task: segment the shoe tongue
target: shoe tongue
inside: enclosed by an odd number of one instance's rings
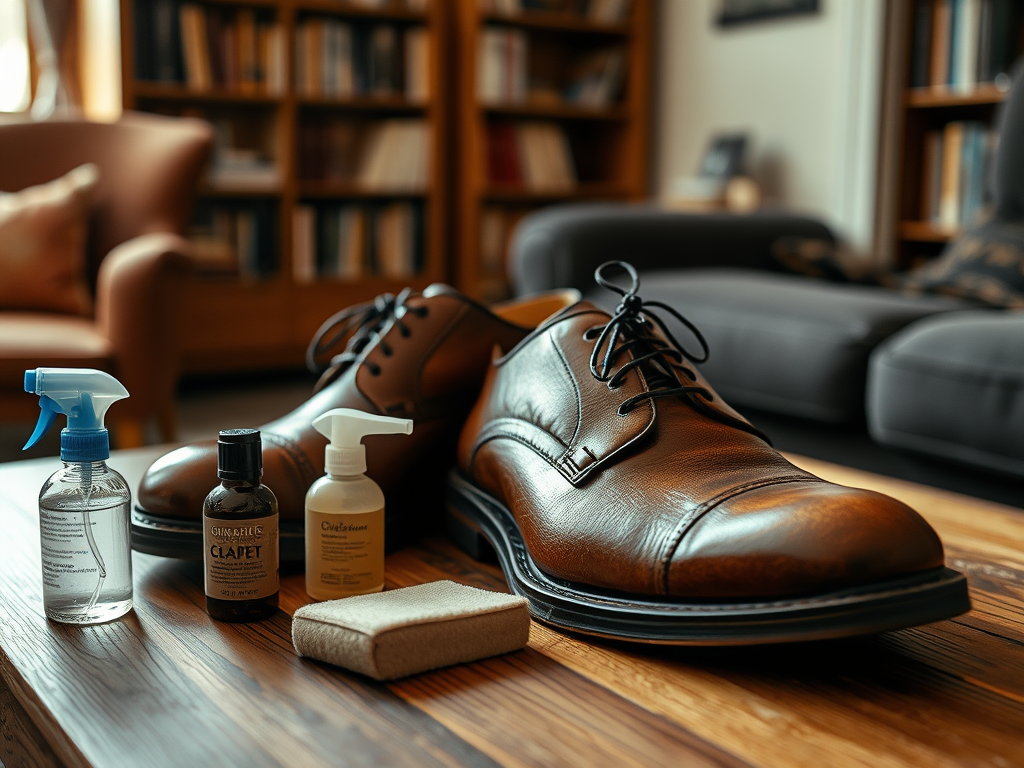
[[[556,312],[546,319],[538,328],[538,330],[550,327],[555,324],[576,316],[582,313],[599,313],[609,319],[611,318],[607,311],[586,300],[582,300]]]

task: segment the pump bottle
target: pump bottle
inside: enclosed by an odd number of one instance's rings
[[[325,476],[316,481],[307,492],[305,504],[306,592],[314,600],[327,600],[381,591],[384,585],[384,496],[378,485],[366,475],[365,447],[360,443],[364,436],[374,434],[411,434],[413,421],[369,414],[353,409],[339,408],[327,412],[312,422],[314,428],[330,440],[325,457]]]
[[[109,456],[109,436],[103,421],[109,405],[130,395],[111,375],[94,369],[40,368],[25,371],[25,391],[39,395],[41,412],[35,430],[23,449],[33,446],[52,425],[58,414],[67,415],[67,427],[61,431],[61,457],[64,467],[51,475],[41,489],[39,500],[44,612],[49,619],[63,623],[86,625],[109,621],[127,613],[133,604],[129,517],[132,493],[123,477],[105,464]]]

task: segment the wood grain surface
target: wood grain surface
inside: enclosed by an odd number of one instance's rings
[[[572,637],[535,622],[528,650],[382,684],[295,655],[290,642],[290,613],[307,602],[300,571],[283,573],[281,610],[273,619],[254,625],[217,625],[204,612],[200,565],[134,554],[137,610],[121,621],[80,630],[49,623],[42,617],[35,498],[54,463],[46,460],[0,465],[0,508],[5,526],[0,547],[0,671],[8,690],[0,692],[0,758],[9,765],[244,765],[258,766],[380,765],[533,766],[580,765],[795,766],[1024,765],[1024,514],[1007,507],[793,456],[798,464],[828,479],[887,492],[919,509],[943,536],[950,565],[968,573],[975,610],[953,621],[863,639],[759,648],[661,648]],[[507,589],[496,565],[474,562],[438,537],[392,555],[386,560],[389,589],[444,578],[491,589]],[[116,454],[111,462],[134,483],[160,449]]]

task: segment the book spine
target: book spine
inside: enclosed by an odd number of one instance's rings
[[[204,66],[209,74],[210,85],[224,86],[226,82],[222,56],[223,48],[223,39],[222,32],[224,24],[221,9],[212,8],[210,9],[201,9],[200,12],[204,20],[203,55],[205,61]]]
[[[946,125],[943,140],[943,151],[941,193],[939,209],[939,220],[942,227],[952,230],[958,226],[960,219],[960,185],[964,124],[960,122],[952,122]]]
[[[992,35],[992,0],[980,0],[978,40],[976,66],[977,79],[978,83],[990,82],[992,78],[990,67]]]
[[[970,92],[976,87],[978,79],[977,74],[978,36],[979,32],[981,7],[980,0],[959,0],[960,6],[957,33],[958,34],[955,87],[962,92]]]
[[[337,33],[338,37],[337,42],[338,53],[337,70],[338,96],[351,99],[355,92],[355,88],[353,72],[353,31],[350,25],[345,24],[339,26]]]
[[[151,4],[142,0],[135,0],[132,6],[132,19],[134,43],[133,56],[134,79],[142,81],[157,79],[154,61],[154,54],[161,41],[153,39],[156,28],[155,9]]]
[[[929,83],[931,87],[941,87],[948,84],[951,35],[952,0],[934,0],[933,13]]]
[[[153,52],[155,70],[153,74],[156,80],[163,82],[178,83],[183,81],[183,70],[181,56],[181,39],[177,8],[174,0],[157,0],[152,7],[154,30]]]
[[[932,21],[933,17],[932,0],[916,0],[914,10],[914,32],[910,87],[926,87],[929,83],[929,58],[931,42]]]
[[[261,65],[261,59],[258,48],[257,27],[254,14],[250,9],[238,11],[235,27],[238,51],[236,64],[239,87],[242,93],[255,94],[260,83],[266,81],[266,71]]]
[[[314,209],[307,205],[299,205],[294,208],[293,219],[293,275],[296,282],[305,284],[313,282],[317,276],[313,244],[314,237],[315,217]]]
[[[923,144],[923,154],[920,204],[920,220],[925,221],[934,221],[937,217],[937,201],[933,195],[941,168],[941,132],[932,129],[925,134]]]
[[[948,66],[946,85],[954,88],[958,88],[959,66],[960,52],[963,23],[964,0],[950,0],[950,20]]]

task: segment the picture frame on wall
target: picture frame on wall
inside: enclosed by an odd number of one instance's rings
[[[781,17],[818,14],[820,6],[820,0],[719,0],[719,10],[715,20],[718,27],[732,27]]]

